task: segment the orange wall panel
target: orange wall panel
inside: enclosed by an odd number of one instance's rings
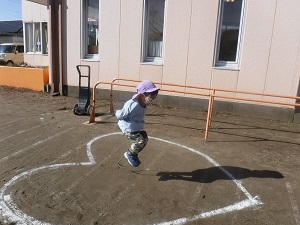
[[[49,73],[48,68],[30,68],[14,67],[0,66],[0,85],[10,86],[15,87],[27,88],[33,90],[39,91],[43,91],[43,85],[49,83]]]

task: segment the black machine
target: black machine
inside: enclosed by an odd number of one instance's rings
[[[79,74],[79,96],[78,103],[73,107],[73,111],[75,115],[79,115],[85,114],[89,116],[91,111],[92,107],[90,104],[91,91],[90,90],[90,66],[86,65],[77,65],[76,68]],[[83,86],[83,80],[83,79],[87,79],[84,83],[87,85]]]

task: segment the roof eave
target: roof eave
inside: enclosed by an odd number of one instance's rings
[[[26,0],[28,1],[43,5],[47,6],[48,4],[48,0]]]

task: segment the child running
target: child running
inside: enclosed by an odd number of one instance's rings
[[[128,138],[131,143],[130,147],[128,149],[124,154],[125,157],[132,166],[138,167],[141,163],[138,157],[138,153],[142,151],[146,145],[148,140],[148,136],[144,128],[145,123],[144,118],[146,114],[147,105],[148,106],[152,105],[158,94],[159,89],[150,80],[145,80],[138,84],[137,89],[137,94],[133,95],[133,97],[124,104],[122,110],[117,110],[115,115],[118,121],[118,125],[124,135]]]

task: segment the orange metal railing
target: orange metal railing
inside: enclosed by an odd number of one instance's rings
[[[282,105],[291,106],[300,106],[300,103],[292,103],[279,101],[274,101],[258,99],[246,98],[229,96],[218,94],[216,94],[216,91],[223,92],[228,92],[246,94],[256,95],[272,97],[277,98],[291,99],[295,99],[295,102],[297,102],[297,100],[300,100],[300,96],[291,96],[272,94],[268,94],[251,92],[239,91],[220,89],[213,89],[212,92],[209,97],[209,101],[208,108],[206,126],[205,136],[205,140],[209,139],[208,138],[208,132],[210,125],[211,127],[212,114],[214,99],[217,98],[227,99],[244,101],[253,102]]]
[[[157,82],[153,82],[154,84],[164,86],[187,88],[191,89],[204,90],[209,93],[203,93],[187,91],[175,90],[161,87],[160,90],[162,91],[178,93],[193,95],[207,97],[209,98],[207,117],[205,133],[205,140],[209,139],[208,138],[208,132],[211,125],[212,117],[213,106],[215,98],[229,99],[234,100],[246,101],[273,104],[291,106],[300,106],[300,103],[293,103],[278,101],[274,101],[258,99],[237,97],[219,94],[216,94],[216,92],[225,93],[230,93],[250,95],[257,95],[263,97],[281,98],[288,99],[294,99],[295,101],[300,100],[300,96],[291,96],[272,94],[252,92],[233,90],[207,87],[176,84],[171,83]],[[123,78],[116,78],[109,82],[101,82],[103,81],[98,82],[94,85],[93,90],[92,110],[90,116],[89,123],[95,123],[95,112],[96,90],[97,86],[101,84],[105,84],[110,85],[110,113],[112,114],[114,113],[113,98],[113,86],[118,86],[131,87],[136,88],[136,83],[135,85],[126,83],[116,83],[117,81],[130,82],[137,83],[142,81],[140,80],[129,79]]]
[[[101,81],[96,83],[93,88],[92,103],[92,110],[90,114],[89,124],[90,123],[94,123],[95,121],[95,108],[96,94],[96,90],[97,86],[101,84],[105,84],[110,85],[110,114],[114,113],[113,98],[113,87],[114,85],[118,86],[131,87],[136,87],[136,85],[129,84],[123,83],[114,83],[117,81],[135,82],[136,83],[141,82],[141,80],[136,80],[120,78],[116,78],[111,82],[103,82]],[[209,93],[203,93],[177,90],[165,88],[160,88],[161,91],[171,92],[185,94],[200,96],[209,97]],[[209,88],[196,86],[182,85],[169,83],[159,82],[152,82],[156,84],[156,85],[180,87],[191,88],[195,89],[212,90]]]

